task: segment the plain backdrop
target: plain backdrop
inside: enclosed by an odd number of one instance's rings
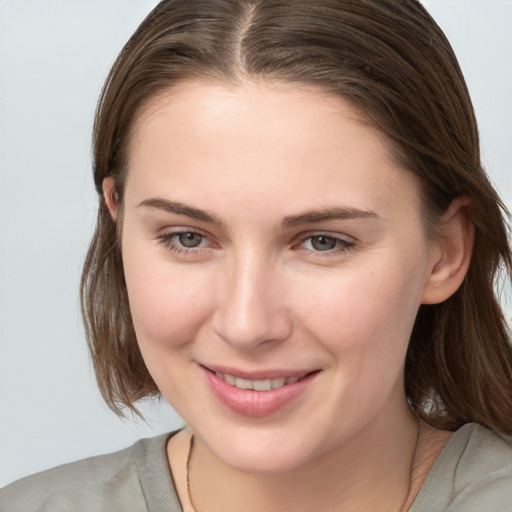
[[[65,462],[122,448],[138,439],[174,429],[182,422],[166,403],[151,403],[143,407],[149,423],[117,418],[101,400],[88,359],[79,313],[78,284],[84,255],[94,225],[96,202],[90,167],[90,133],[97,96],[111,64],[127,38],[157,2],[153,0],[0,0],[0,487],[17,478]],[[512,205],[512,0],[430,0],[424,2],[451,40],[467,78],[480,124],[484,159],[488,172],[508,205]]]

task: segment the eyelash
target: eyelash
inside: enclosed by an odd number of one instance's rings
[[[301,237],[299,244],[295,245],[299,250],[304,250],[310,252],[315,257],[326,257],[339,255],[348,252],[353,249],[355,242],[353,241],[342,238],[329,233],[319,232],[312,233],[307,233]],[[330,241],[335,241],[335,247],[331,249],[323,251],[311,249],[307,249],[301,246],[306,242],[322,238],[324,238]]]
[[[304,234],[300,239],[299,242],[292,247],[295,249],[307,251],[316,257],[326,257],[348,252],[354,247],[354,242],[333,235],[328,233],[318,232]],[[184,234],[198,235],[202,238],[201,243],[206,239],[208,239],[207,235],[195,230],[184,230],[182,231],[175,231],[158,235],[157,238],[158,242],[176,254],[181,255],[198,255],[199,252],[210,248],[208,247],[200,247],[188,248],[177,245],[177,237]],[[324,238],[335,243],[335,247],[324,251],[309,249],[301,247],[306,241],[316,239]]]
[[[173,252],[179,255],[196,254],[200,251],[206,249],[203,247],[187,248],[182,246],[178,246],[176,240],[180,235],[187,234],[197,235],[202,237],[201,243],[208,238],[206,235],[198,231],[192,230],[180,230],[161,234],[157,236],[158,243],[160,243]]]

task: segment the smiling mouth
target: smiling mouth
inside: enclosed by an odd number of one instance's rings
[[[215,376],[229,385],[244,390],[267,391],[274,389],[279,389],[288,385],[293,384],[315,372],[304,373],[303,375],[288,377],[281,377],[269,379],[255,380],[251,380],[225,373],[209,370],[216,375]]]
[[[211,391],[221,404],[236,414],[250,418],[263,418],[274,414],[290,406],[312,386],[321,370],[307,371],[299,371],[275,370],[241,373],[225,368],[210,368],[203,365],[198,365],[202,372]]]

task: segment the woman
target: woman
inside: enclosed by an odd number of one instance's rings
[[[511,259],[502,205],[481,167],[476,123],[465,84],[448,41],[418,1],[321,1],[166,0],[157,6],[126,45],[110,73],[98,107],[94,135],[94,177],[100,200],[98,225],[84,269],[82,291],[84,319],[100,388],[108,404],[117,412],[144,397],[163,393],[188,426],[180,432],[141,442],[121,452],[68,465],[12,484],[0,496],[5,510],[175,510],[193,511],[352,510],[507,510],[511,499],[512,451],[507,435],[512,434],[512,349],[492,285],[500,264],[510,275]]]

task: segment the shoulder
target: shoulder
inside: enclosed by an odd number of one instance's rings
[[[456,432],[439,457],[431,471],[411,511],[416,512],[439,510],[450,512],[501,512],[512,509],[512,438],[502,436],[482,426],[469,423]]]
[[[490,511],[503,511],[512,509],[512,438],[502,436],[480,425],[466,426],[467,434],[460,443],[463,447],[454,475],[454,489],[453,504],[449,511],[470,510],[468,507],[471,503],[474,509]]]
[[[93,457],[60,466],[16,481],[0,490],[0,512],[36,512],[85,511],[90,512],[110,510],[148,511],[143,487],[145,478],[149,478],[148,472],[155,471],[160,472],[160,477],[170,479],[165,456],[165,444],[169,434],[140,440],[133,445],[117,452]]]

